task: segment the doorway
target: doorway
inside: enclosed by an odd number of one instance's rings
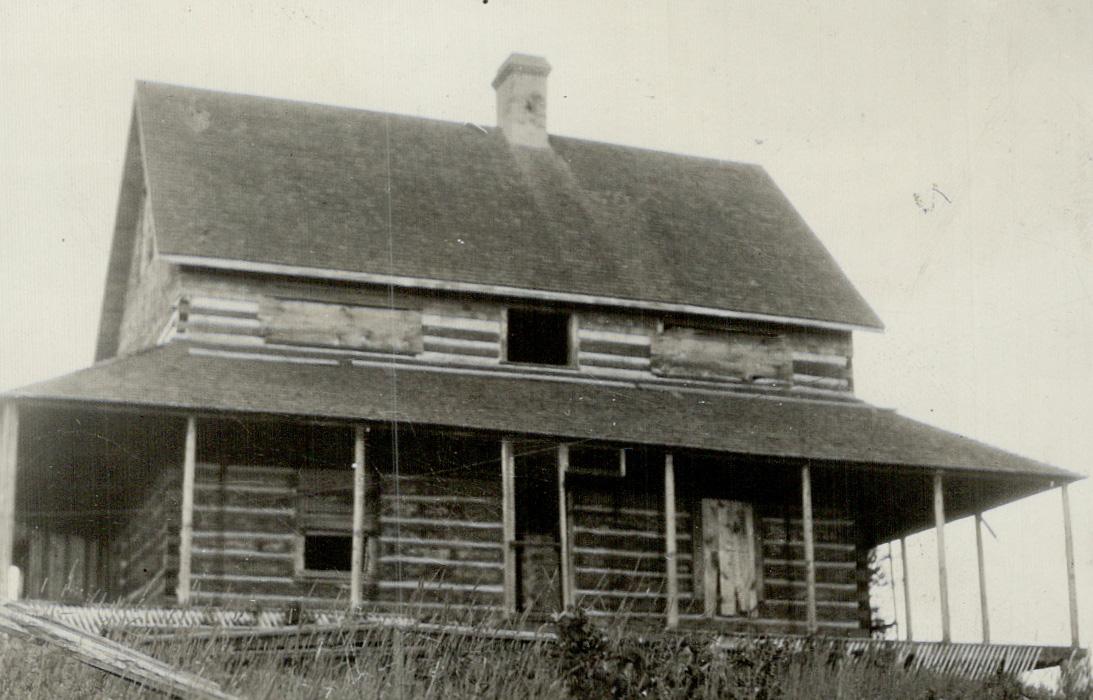
[[[738,501],[714,499],[702,499],[703,596],[706,616],[751,616],[757,614],[759,581],[757,565],[757,547],[755,519],[752,505]]]

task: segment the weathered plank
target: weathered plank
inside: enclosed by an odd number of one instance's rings
[[[58,622],[22,611],[12,604],[0,605],[0,630],[35,643],[43,643],[58,648],[76,660],[140,686],[175,696],[182,696],[204,700],[230,700],[235,697],[225,693],[218,684],[190,673],[181,671],[153,658],[121,644]]]
[[[271,298],[264,298],[259,312],[264,334],[269,341],[277,343],[347,348],[385,352],[415,354],[424,351],[421,313],[415,310],[386,308]]]
[[[720,332],[679,327],[673,327],[653,336],[651,348],[651,368],[654,374],[669,377],[753,381],[757,379],[788,380],[792,374],[792,364],[788,346],[783,337],[743,333]]]

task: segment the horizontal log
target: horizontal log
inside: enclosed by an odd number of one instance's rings
[[[439,496],[414,496],[406,498],[383,498],[381,512],[385,518],[424,518],[440,520],[495,522],[500,526],[501,520],[501,504],[490,499],[475,497],[455,497],[449,500]],[[420,500],[428,497],[428,501]]]
[[[217,530],[219,531],[198,531],[194,533],[194,547],[246,550],[265,553],[283,553],[295,551],[297,536],[294,532],[269,532]]]
[[[292,595],[299,594],[301,588],[293,577],[269,576],[250,576],[238,574],[192,574],[191,581],[196,590],[235,593],[274,595]]]
[[[814,543],[823,543],[842,544],[853,546],[857,539],[857,531],[852,521],[815,520],[813,528]],[[803,524],[799,521],[791,521],[768,519],[761,520],[762,526],[762,537],[765,541],[776,542],[784,542],[788,540],[794,542],[803,542]]]
[[[428,345],[431,339],[453,339],[466,340],[499,344],[500,340],[499,324],[494,324],[492,328],[478,327],[465,327],[436,325],[427,323],[424,327],[425,344]]]
[[[777,600],[805,601],[807,597],[807,582],[782,579],[768,579],[763,580],[763,598]],[[852,584],[817,582],[815,590],[817,602],[831,602],[835,601],[856,603],[859,599],[859,590],[857,584]]]
[[[207,549],[192,554],[191,561],[192,572],[197,573],[224,576],[230,575],[271,576],[292,577],[295,573],[295,557],[280,556],[276,558],[266,557],[232,556],[225,556],[217,554],[209,554]]]
[[[195,506],[193,516],[194,530],[219,532],[226,531],[245,531],[275,533],[289,533],[295,529],[295,512],[291,510],[266,509],[254,509],[236,510],[225,508],[219,508],[206,510]]]
[[[296,496],[292,490],[275,487],[234,487],[205,483],[196,483],[194,495],[195,508],[207,508],[235,507],[288,510],[296,506]]]
[[[666,580],[664,574],[660,572],[642,572],[635,574],[599,573],[594,570],[584,569],[577,569],[576,574],[578,587],[584,590],[609,591],[657,591],[662,592],[666,590]],[[691,575],[679,575],[679,585],[681,590],[688,590],[692,588]]]
[[[487,357],[491,358],[500,356],[500,342],[491,342],[450,338],[442,338],[434,336],[425,336],[423,347],[425,352],[449,354],[459,356]]]
[[[857,572],[856,565],[852,562],[840,562],[833,566],[819,561],[816,568],[816,581],[822,583],[855,583],[857,579]],[[805,581],[805,564],[803,560],[788,562],[784,560],[765,560],[763,567],[765,577],[769,578],[801,581]]]
[[[386,495],[416,495],[494,497],[500,502],[500,477],[493,481],[445,476],[434,476],[426,475],[405,476],[397,479],[388,475],[381,476],[381,492]]]
[[[406,537],[422,539],[436,539],[447,538],[460,541],[478,541],[501,542],[501,523],[491,523],[435,519],[401,518],[381,518],[382,535],[392,537]]]
[[[423,564],[388,559],[385,561],[381,560],[381,580],[392,582],[415,582],[419,581],[477,586],[501,586],[503,573],[500,567],[485,568],[462,566],[439,566],[435,564]]]
[[[650,346],[648,342],[619,342],[615,340],[603,340],[581,336],[579,344],[579,353],[591,353],[603,355],[621,356],[648,359],[650,355]],[[641,337],[634,337],[640,341]]]
[[[856,558],[856,552],[853,545],[848,545],[824,543],[816,543],[814,547],[816,562],[853,562]],[[791,560],[804,559],[804,543],[769,541],[763,540],[763,559],[787,559]]]
[[[583,548],[609,549],[623,551],[643,551],[658,554],[664,557],[665,547],[665,541],[661,533],[649,533],[626,535],[618,535],[596,534],[587,530],[577,530],[574,540],[575,546]],[[685,551],[691,549],[691,539],[688,533],[677,532],[677,551]]]
[[[196,483],[217,483],[229,485],[247,485],[277,487],[288,489],[295,489],[297,482],[297,473],[295,469],[276,465],[222,465],[210,463],[197,463],[196,468]]]
[[[793,373],[822,377],[841,379],[848,379],[850,376],[850,371],[848,367],[830,363],[809,361],[794,359],[793,364]]]
[[[760,616],[766,618],[798,622],[807,620],[807,606],[804,601],[792,601],[764,600],[760,602],[759,611]],[[827,602],[817,601],[816,606],[817,619],[825,621],[838,621],[858,625],[858,607],[856,603],[848,604],[840,602]]]
[[[475,562],[501,565],[502,559],[502,549],[499,542],[497,547],[491,548],[475,547],[473,543],[434,540],[429,544],[420,544],[421,540],[382,540],[382,557],[395,556],[463,562]]]

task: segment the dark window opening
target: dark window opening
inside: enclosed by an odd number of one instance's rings
[[[510,309],[508,313],[507,326],[507,360],[513,362],[548,365],[563,366],[570,364],[570,314],[558,312],[518,309]]]
[[[304,569],[311,571],[342,571],[347,572],[351,570],[352,552],[352,537],[344,535],[306,535],[304,539]]]

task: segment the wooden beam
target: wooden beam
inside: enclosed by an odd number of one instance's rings
[[[190,604],[193,531],[194,486],[196,467],[196,419],[192,415],[187,417],[183,467],[181,526],[180,530],[178,583],[176,592],[178,604],[184,606]]]
[[[10,590],[9,570],[12,564],[14,544],[15,524],[15,497],[17,464],[18,420],[18,408],[13,402],[4,403],[0,412],[0,603],[15,598],[19,592],[15,590]]]
[[[665,559],[667,583],[666,598],[666,626],[671,629],[678,627],[679,621],[679,590],[677,561],[676,496],[673,455],[668,452],[665,456],[664,471],[664,503],[665,526]]]
[[[942,629],[942,641],[946,643],[951,642],[950,613],[948,592],[947,571],[944,534],[945,524],[945,516],[942,473],[940,471],[935,473],[933,481],[935,526],[937,537],[939,588],[939,594]]]
[[[571,506],[566,481],[566,475],[569,464],[569,444],[559,444],[557,452],[557,469],[558,477],[557,481],[559,501],[560,568],[563,608],[568,609],[574,605],[574,594],[575,584],[571,546],[571,529],[570,516]]]
[[[1061,488],[1061,496],[1063,512],[1064,530],[1064,540],[1067,576],[1069,617],[1072,645],[1075,649],[1079,648],[1079,635],[1077,597],[1074,548],[1070,504],[1067,485],[1063,484]]]
[[[906,538],[900,537],[900,545],[902,569],[902,581],[905,613],[906,641],[913,641],[912,613],[909,572]]]
[[[980,606],[982,630],[982,641],[986,644],[990,644],[990,629],[986,583],[985,560],[982,533],[983,521],[981,513],[975,513],[975,529],[977,552],[978,578],[980,597]]]
[[[367,469],[366,460],[366,445],[365,440],[366,430],[365,426],[354,426],[353,495],[351,567],[350,578],[350,606],[355,609],[359,607],[362,601],[362,581],[364,565],[364,543],[365,537],[364,526],[366,485],[365,481]]]
[[[814,546],[813,519],[811,486],[810,465],[806,463],[801,469],[802,520],[806,577],[806,614],[808,630],[811,635],[818,631],[818,624],[816,598],[816,570]]]
[[[501,447],[502,505],[503,555],[504,570],[503,575],[503,601],[505,613],[513,616],[517,610],[517,567],[515,501],[515,460],[512,440],[502,440]]]
[[[65,656],[139,686],[145,693],[150,690],[158,691],[168,697],[182,697],[206,700],[233,700],[236,696],[228,694],[216,683],[189,672],[178,669],[123,644],[28,611],[13,604],[0,604],[0,631],[35,643],[48,645],[62,652]]]

